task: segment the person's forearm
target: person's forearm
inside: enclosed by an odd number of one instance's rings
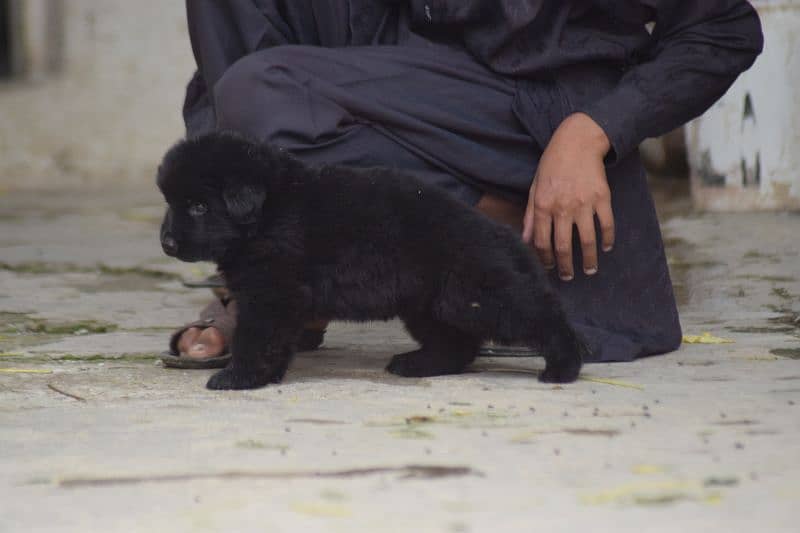
[[[568,116],[557,129],[553,136],[558,135],[565,138],[591,153],[599,156],[605,158],[611,147],[609,139],[605,132],[588,114],[578,112]]]
[[[613,164],[635,150],[639,143],[646,138],[661,135],[700,115],[725,93],[741,72],[748,69],[762,49],[763,39],[758,15],[745,0],[732,0],[713,2],[687,2],[680,0],[647,0],[657,11],[659,17],[653,37],[656,43],[648,59],[627,71],[613,91],[601,99],[578,109],[590,116],[608,135],[611,145],[608,162]]]

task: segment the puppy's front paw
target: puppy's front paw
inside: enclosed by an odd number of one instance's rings
[[[582,365],[580,357],[571,359],[563,359],[556,362],[548,362],[545,368],[538,377],[539,381],[545,383],[570,383],[575,381],[578,377]]]
[[[259,388],[265,386],[270,383],[277,383],[281,381],[282,376],[275,376],[274,374],[264,371],[256,371],[231,368],[225,368],[212,376],[207,383],[207,388],[213,390],[238,390]]]
[[[462,359],[449,358],[425,351],[422,349],[393,356],[386,368],[387,371],[393,374],[404,377],[428,377],[463,373],[466,364]]]
[[[425,372],[421,349],[411,352],[394,355],[385,369],[390,373],[404,377],[421,377],[429,375]]]

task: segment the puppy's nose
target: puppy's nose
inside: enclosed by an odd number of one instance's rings
[[[162,247],[164,251],[167,255],[173,256],[177,254],[178,250],[178,245],[175,239],[170,235],[166,235],[161,238]]]

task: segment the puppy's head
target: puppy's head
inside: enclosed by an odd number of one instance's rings
[[[270,167],[269,150],[236,135],[225,133],[215,133],[179,142],[166,153],[158,172],[157,183],[168,205],[161,229],[161,241],[164,252],[184,261],[220,261],[248,232],[259,221],[266,198]]]

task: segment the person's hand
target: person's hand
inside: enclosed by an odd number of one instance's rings
[[[603,161],[611,147],[604,130],[587,115],[576,113],[566,118],[556,130],[541,158],[531,187],[523,224],[523,241],[533,246],[546,269],[553,269],[557,263],[560,280],[569,281],[574,278],[572,250],[573,225],[577,225],[581,244],[584,272],[588,275],[596,274],[598,266],[598,257],[594,215],[598,218],[601,231],[602,249],[607,252],[614,247],[614,220],[611,205],[611,198]]]

